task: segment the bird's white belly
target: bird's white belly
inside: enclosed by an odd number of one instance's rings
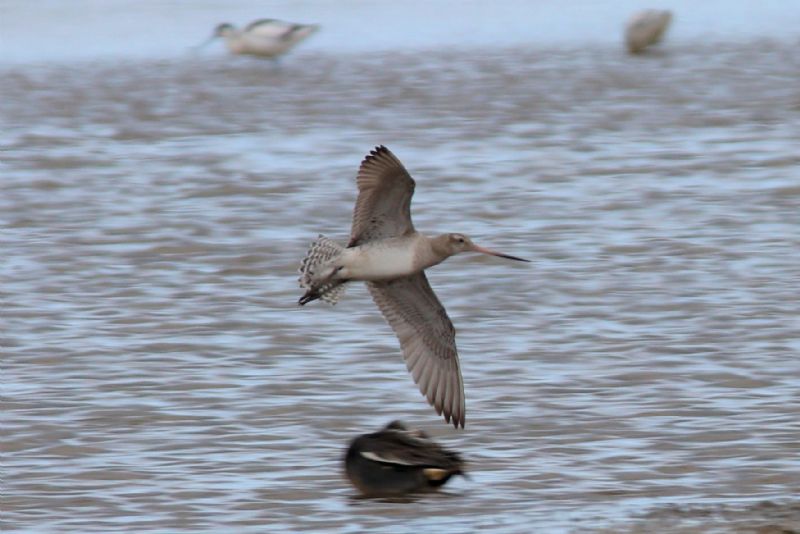
[[[256,36],[246,35],[241,40],[241,53],[257,55],[261,55],[269,57],[283,53],[288,47],[289,43],[281,41],[277,39],[272,39]]]
[[[352,280],[375,281],[394,279],[410,275],[416,272],[414,261],[415,256],[413,246],[402,246],[398,247],[380,246],[370,247],[368,246],[345,250],[345,268],[341,274],[345,278]]]

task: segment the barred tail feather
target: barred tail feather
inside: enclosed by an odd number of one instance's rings
[[[318,239],[312,243],[299,269],[300,274],[299,281],[301,288],[307,289],[306,295],[301,300],[301,305],[319,298],[331,304],[335,304],[343,294],[345,289],[344,283],[338,280],[325,279],[326,273],[319,272],[326,267],[329,262],[340,255],[344,248],[334,241],[320,234]]]
[[[336,282],[335,285],[328,287],[324,287],[320,289],[320,299],[334,306],[344,294],[346,288],[346,284],[342,282]]]

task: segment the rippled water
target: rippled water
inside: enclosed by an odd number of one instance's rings
[[[740,44],[679,46],[646,58],[625,58],[617,47],[475,50],[338,56],[300,53],[280,67],[256,61],[213,58],[6,66],[0,77],[2,132],[0,219],[3,223],[3,530],[54,532],[273,532],[330,528],[341,532],[574,530],[727,532],[771,526],[800,529],[800,360],[800,150],[800,57],[791,43],[752,41]],[[430,270],[429,278],[457,327],[467,398],[467,429],[455,432],[428,407],[405,369],[396,340],[360,284],[339,305],[298,307],[297,264],[317,232],[347,240],[358,162],[373,145],[391,147],[418,181],[412,213],[420,230],[465,232],[487,246],[535,260],[530,266],[464,254]],[[468,458],[472,479],[454,481],[446,493],[410,503],[354,500],[338,465],[348,439],[397,418],[420,426]]]

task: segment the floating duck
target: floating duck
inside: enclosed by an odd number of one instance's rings
[[[410,429],[400,421],[394,421],[379,431],[357,437],[350,444],[344,460],[345,473],[350,482],[366,497],[389,497],[406,495],[412,493],[436,490],[446,483],[455,475],[465,476],[464,463],[458,453],[443,448],[432,440],[422,431]]]

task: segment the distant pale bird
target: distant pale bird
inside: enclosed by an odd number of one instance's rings
[[[308,25],[291,23],[273,19],[262,19],[253,22],[243,29],[238,29],[228,23],[219,24],[215,29],[211,37],[203,46],[217,38],[222,38],[231,53],[257,56],[268,58],[275,58],[287,52],[296,45],[307,38],[320,28],[316,25]]]
[[[440,263],[457,253],[473,251],[519,261],[529,261],[477,246],[464,234],[452,233],[429,237],[416,231],[411,221],[410,208],[415,182],[398,159],[385,146],[378,146],[362,161],[357,176],[358,196],[354,210],[350,240],[346,248],[323,236],[312,244],[300,268],[300,286],[307,290],[299,302],[300,306],[319,298],[334,305],[343,293],[346,282],[365,281],[373,299],[398,337],[408,369],[428,401],[445,420],[463,428],[465,424],[465,400],[462,379],[455,341],[455,330],[444,308],[429,285],[424,270]]]
[[[401,496],[411,493],[435,490],[447,483],[452,476],[459,475],[466,476],[463,461],[458,453],[445,449],[432,440],[422,431],[407,428],[402,422],[394,421],[379,431],[357,437],[349,445],[344,461],[345,474],[350,481],[365,497],[382,497]]]
[[[625,40],[629,53],[636,54],[643,52],[648,47],[660,42],[668,28],[672,19],[671,11],[665,10],[648,9],[634,13],[629,20],[625,29]]]

